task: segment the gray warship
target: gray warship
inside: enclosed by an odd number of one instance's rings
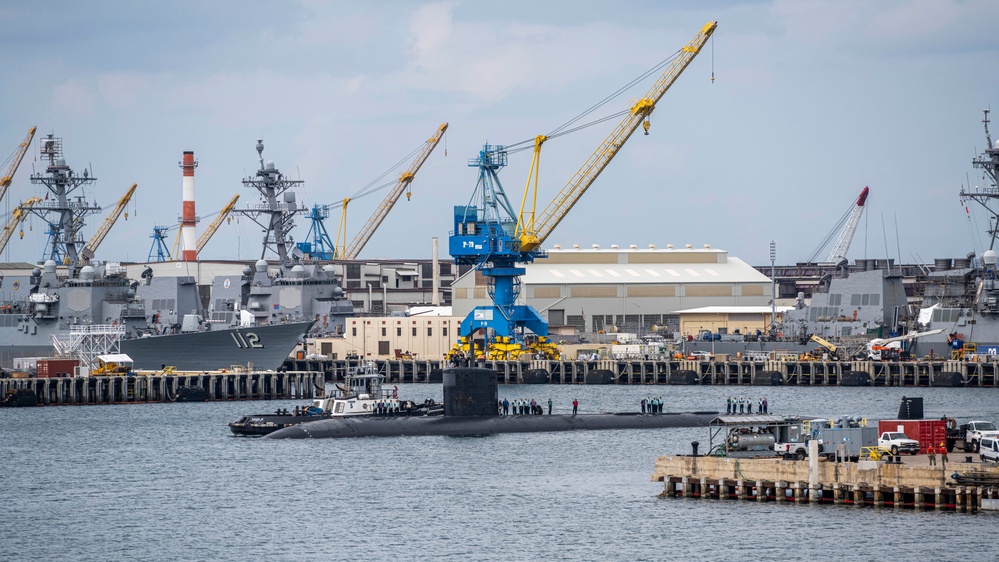
[[[92,250],[81,238],[86,216],[102,210],[88,203],[83,188],[97,182],[88,169],[78,175],[66,163],[62,151],[62,140],[50,134],[41,142],[40,157],[48,163],[44,172],[32,175],[31,183],[44,186],[48,192],[44,201],[26,209],[47,223],[49,238],[41,266],[6,267],[0,282],[0,366],[11,367],[15,357],[49,357],[83,327],[120,336],[120,352],[130,355],[135,369],[157,370],[169,365],[180,370],[218,370],[238,365],[263,370],[278,369],[315,322],[311,320],[240,325],[234,316],[232,323],[204,321],[194,278],[153,278],[145,273],[142,280],[129,280],[125,267],[115,262],[92,262]]]
[[[301,186],[304,181],[289,179],[271,162],[263,159],[263,140],[258,140],[256,146],[260,166],[255,175],[242,180],[244,187],[258,191],[258,201],[234,212],[247,217],[262,228],[263,244],[259,258],[252,267],[245,267],[240,276],[217,275],[212,282],[212,321],[231,322],[238,313],[244,320],[257,325],[305,321],[314,322],[310,335],[343,335],[346,317],[354,315],[353,304],[347,297],[341,285],[342,276],[337,273],[335,264],[304,260],[291,235],[295,216],[307,211],[306,207],[298,204],[294,188]],[[267,256],[277,256],[276,265],[267,261]]]
[[[912,323],[916,329],[944,329],[943,334],[922,339],[919,343],[924,353],[927,347],[934,346],[939,349],[944,343],[953,356],[963,357],[966,352],[970,354],[999,355],[999,284],[996,280],[998,254],[996,244],[999,233],[999,142],[993,142],[989,129],[989,110],[985,109],[983,118],[986,146],[985,150],[972,160],[973,167],[982,170],[984,187],[962,188],[960,195],[962,203],[973,202],[989,214],[988,247],[978,258],[973,252],[962,258],[935,260],[934,269],[925,273],[926,281],[922,301]]]
[[[986,149],[972,161],[974,168],[982,170],[985,187],[961,189],[960,196],[963,203],[974,202],[990,215],[988,248],[979,256],[973,251],[962,257],[935,259],[933,265],[921,266],[921,272],[917,277],[917,293],[907,297],[903,283],[903,271],[890,260],[857,260],[852,268],[845,260],[837,264],[836,271],[820,281],[820,290],[814,293],[810,304],[806,307],[800,294],[796,308],[784,314],[783,333],[803,341],[813,334],[840,342],[860,341],[919,333],[928,334],[913,340],[906,345],[910,354],[964,358],[966,354],[999,355],[999,290],[996,243],[999,231],[999,142],[993,142],[989,129],[989,110],[984,110]]]

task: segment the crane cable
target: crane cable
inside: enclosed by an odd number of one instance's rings
[[[857,204],[852,204],[833,227],[815,249],[806,262],[813,263],[820,253],[825,249],[835,236],[839,234],[852,212],[856,205]]]
[[[665,67],[670,64],[681,54],[683,50],[678,50],[670,56],[632,80],[614,92],[594,104],[554,130],[546,136],[550,139],[572,133],[606,121],[622,117],[630,112],[631,108],[626,109],[571,128],[576,122],[597,110],[619,96],[626,91],[647,78],[658,73]],[[506,145],[507,153],[512,154],[525,150],[534,150],[535,137],[526,140]]]
[[[396,184],[398,180],[394,179],[388,182],[378,185],[374,185],[378,182],[384,179],[385,177],[405,163],[409,161],[420,151],[424,148],[427,142],[423,142],[417,147],[384,172],[367,184],[361,188],[352,196],[347,199],[352,200],[370,194]],[[342,206],[342,201],[339,203],[328,205],[327,208],[336,208]]]

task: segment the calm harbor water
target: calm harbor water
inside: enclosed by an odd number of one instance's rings
[[[0,409],[0,464],[5,481],[0,488],[0,560],[420,560],[706,560],[748,557],[787,560],[917,558],[932,552],[934,559],[964,558],[957,540],[963,525],[994,529],[998,516],[880,511],[863,508],[658,499],[663,484],[649,481],[657,455],[689,451],[691,440],[707,441],[707,428],[453,437],[273,441],[232,437],[225,424],[243,414],[296,406],[296,401],[247,402]],[[894,417],[902,394],[924,397],[927,415],[999,420],[999,389],[808,388],[619,386],[500,386],[500,397],[551,399],[564,413],[578,397],[582,412],[637,410],[640,399],[651,394],[664,396],[667,411],[724,409],[725,396],[766,396],[775,412],[827,416],[853,415],[873,419]],[[440,385],[400,385],[401,397],[441,399]]]

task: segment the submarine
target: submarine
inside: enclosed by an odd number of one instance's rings
[[[330,418],[298,424],[280,429],[262,437],[266,439],[304,439],[368,437],[427,436],[473,436],[497,434],[586,430],[641,429],[685,427],[705,427],[720,413],[712,412],[664,413],[658,414],[614,413],[564,415],[499,415],[498,410],[498,385],[496,372],[486,368],[464,367],[447,369],[442,372],[444,414],[440,416],[412,417],[376,417]]]

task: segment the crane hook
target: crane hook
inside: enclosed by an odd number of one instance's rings
[[[411,191],[406,191],[407,201],[411,200],[411,195],[412,195]]]
[[[650,120],[646,118],[643,123],[644,133],[646,136],[649,135],[649,130],[651,125]]]

